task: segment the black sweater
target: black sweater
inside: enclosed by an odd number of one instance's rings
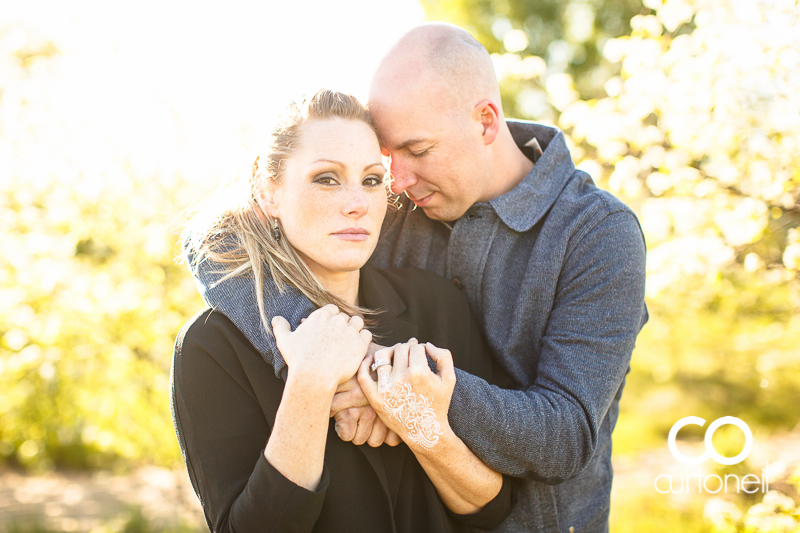
[[[202,503],[209,528],[215,532],[237,531],[304,532],[446,532],[473,528],[495,528],[510,512],[515,498],[513,479],[504,476],[503,489],[484,509],[473,515],[455,515],[445,508],[426,474],[405,444],[377,448],[340,441],[330,421],[322,478],[319,487],[313,492],[294,484],[274,468],[263,455],[285,385],[232,322],[223,315],[207,308],[188,321],[177,338],[171,376],[171,404],[176,432],[194,489]],[[388,346],[414,337],[451,350],[456,366],[492,382],[492,362],[463,295],[447,280],[424,270],[412,269],[379,270],[366,267],[361,270],[360,300],[367,308],[383,310],[372,329],[376,341]]]

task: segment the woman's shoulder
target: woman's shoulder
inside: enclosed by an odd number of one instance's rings
[[[200,345],[219,344],[229,337],[238,335],[243,336],[232,322],[223,314],[214,310],[209,307],[198,312],[185,323],[178,334],[175,347],[176,353],[183,350],[184,346],[199,344]]]
[[[187,321],[181,329],[176,339],[174,350],[174,357],[176,365],[184,365],[200,359],[214,359],[222,368],[240,367],[242,359],[262,359],[256,350],[243,334],[227,316],[209,307],[200,311]]]

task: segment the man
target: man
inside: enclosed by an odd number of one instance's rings
[[[486,50],[463,29],[441,23],[422,25],[405,34],[388,53],[374,74],[368,102],[386,155],[390,158],[394,192],[403,193],[421,209],[390,210],[371,264],[380,267],[417,266],[444,275],[465,292],[472,311],[481,324],[498,366],[510,377],[504,390],[459,370],[449,415],[450,425],[477,456],[496,471],[519,478],[516,509],[497,531],[607,531],[611,483],[611,436],[635,338],[648,316],[644,304],[645,243],[633,212],[608,193],[596,188],[587,174],[575,169],[560,130],[530,123],[505,120],[491,60]],[[255,308],[241,305],[255,300],[242,286],[212,285],[212,275],[200,273],[205,298],[234,321],[259,350],[274,350],[274,341],[262,330]],[[288,318],[294,328],[313,308],[294,293],[279,295],[294,312]],[[339,435],[363,444],[366,425],[341,415]],[[354,390],[334,410],[365,404]],[[385,427],[374,430],[385,436]]]

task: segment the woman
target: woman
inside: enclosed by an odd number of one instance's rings
[[[188,230],[186,250],[193,268],[205,261],[221,265],[229,276],[249,275],[260,298],[265,264],[275,283],[295,286],[319,307],[294,333],[277,317],[271,324],[288,371],[285,384],[228,319],[212,310],[203,311],[185,325],[176,343],[172,374],[172,408],[176,431],[192,482],[212,531],[448,531],[466,526],[493,528],[510,512],[514,497],[512,483],[483,464],[448,427],[447,412],[455,381],[451,352],[435,345],[448,347],[464,358],[455,363],[474,374],[485,375],[490,367],[479,337],[462,333],[471,319],[464,297],[447,280],[423,271],[408,269],[381,271],[364,267],[376,244],[387,207],[386,188],[377,137],[365,108],[351,96],[321,90],[303,106],[298,106],[274,132],[272,145],[255,163],[239,201],[197,217]],[[334,392],[357,373],[359,383],[383,422],[404,441],[398,447],[357,446],[337,438],[329,413]],[[373,334],[391,348],[366,356]],[[261,319],[269,332],[263,300],[258,301]],[[444,457],[451,466],[446,473],[438,466]],[[426,355],[436,362],[436,374],[429,368]],[[418,344],[414,335],[428,343]]]

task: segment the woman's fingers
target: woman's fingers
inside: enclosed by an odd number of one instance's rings
[[[278,348],[281,349],[291,332],[291,327],[288,321],[283,316],[274,316],[271,321],[272,328]]]
[[[373,358],[374,362],[371,367],[377,374],[377,390],[380,394],[388,389],[391,383],[392,361],[392,356],[394,347],[390,348],[386,348],[376,351]]]
[[[364,322],[363,318],[357,315],[355,315],[349,318],[349,324],[359,331],[364,327]]]
[[[376,405],[375,400],[377,396],[377,385],[370,375],[370,366],[373,361],[373,356],[368,356],[363,359],[357,373],[357,377],[360,387],[370,404],[374,406]]]
[[[394,346],[393,365],[394,369],[402,373],[404,373],[408,367],[409,363],[408,357],[410,345],[413,344],[412,341],[417,342],[413,339],[406,343],[401,343]]]
[[[410,346],[409,353],[409,369],[411,373],[428,374],[430,371],[426,355],[425,345],[414,344]]]
[[[436,347],[431,343],[426,343],[424,346],[427,353],[436,364],[437,366],[437,373],[447,383],[455,383],[455,378],[454,365],[452,355],[449,350]]]

